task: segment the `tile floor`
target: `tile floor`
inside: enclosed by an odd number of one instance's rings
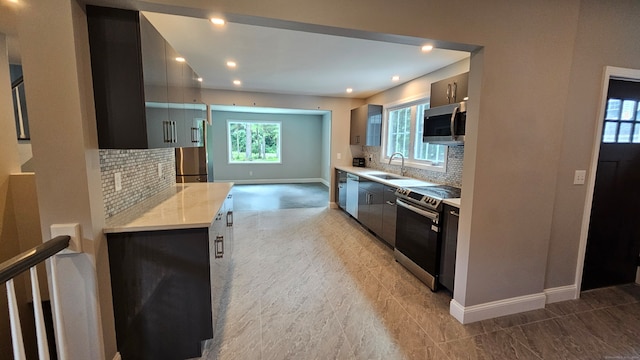
[[[585,292],[580,300],[551,304],[543,309],[462,326],[449,315],[449,296],[443,292],[433,293],[396,262],[390,250],[341,211],[324,207],[265,211],[236,211],[233,275],[229,289],[223,327],[202,358],[209,359],[585,359],[640,359],[640,286],[630,285]]]

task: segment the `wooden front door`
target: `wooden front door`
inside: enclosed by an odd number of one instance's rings
[[[640,254],[640,82],[624,80],[610,80],[608,91],[603,133],[601,141],[587,244],[582,282],[582,290],[634,282]]]

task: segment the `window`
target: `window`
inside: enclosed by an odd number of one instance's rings
[[[640,143],[640,109],[639,102],[634,100],[626,100],[612,98],[608,99],[605,114],[605,120],[602,141],[604,143]]]
[[[254,163],[277,164],[281,163],[281,122],[275,122],[243,121],[227,120],[228,144],[228,161],[232,164]]]
[[[445,171],[447,148],[445,145],[440,145],[425,143],[422,142],[423,130],[423,116],[424,110],[428,108],[428,103],[424,101],[417,102],[388,107],[385,128],[386,132],[383,147],[383,161],[387,162],[393,153],[398,152],[402,153],[405,157],[405,163],[414,167],[438,171]]]

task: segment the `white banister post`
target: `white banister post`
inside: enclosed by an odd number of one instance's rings
[[[12,344],[14,356],[14,360],[26,360],[25,352],[19,315],[13,279],[9,279],[6,283],[8,303],[9,312],[11,329]]]
[[[57,348],[58,358],[62,360],[69,360],[70,358],[68,352],[65,328],[62,307],[60,300],[60,295],[56,262],[56,255],[46,260],[49,264],[51,284],[51,298],[54,326],[54,331]]]
[[[31,284],[33,301],[37,343],[39,358],[41,360],[49,360],[50,358],[49,350],[47,342],[47,337],[43,314],[41,297],[40,295],[39,284],[36,266],[30,268]]]

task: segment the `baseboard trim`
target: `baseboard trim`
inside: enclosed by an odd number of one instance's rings
[[[119,352],[116,352],[115,357],[114,355],[113,360],[122,360],[121,355]]]
[[[235,184],[278,184],[301,183],[313,183],[318,182],[322,183],[326,186],[329,186],[327,181],[321,178],[304,178],[300,179],[255,179],[233,180],[216,180],[213,182],[232,182]]]
[[[339,207],[337,203],[335,202],[329,202],[329,207],[332,209],[339,209]]]
[[[553,288],[545,289],[544,293],[546,297],[546,302],[547,304],[569,300],[573,300],[578,298],[578,290],[576,285],[569,285],[567,286],[562,286]]]
[[[534,294],[495,301],[466,307],[454,300],[450,301],[450,314],[462,324],[467,324],[479,321],[532,310],[544,308],[547,296],[543,293]]]

